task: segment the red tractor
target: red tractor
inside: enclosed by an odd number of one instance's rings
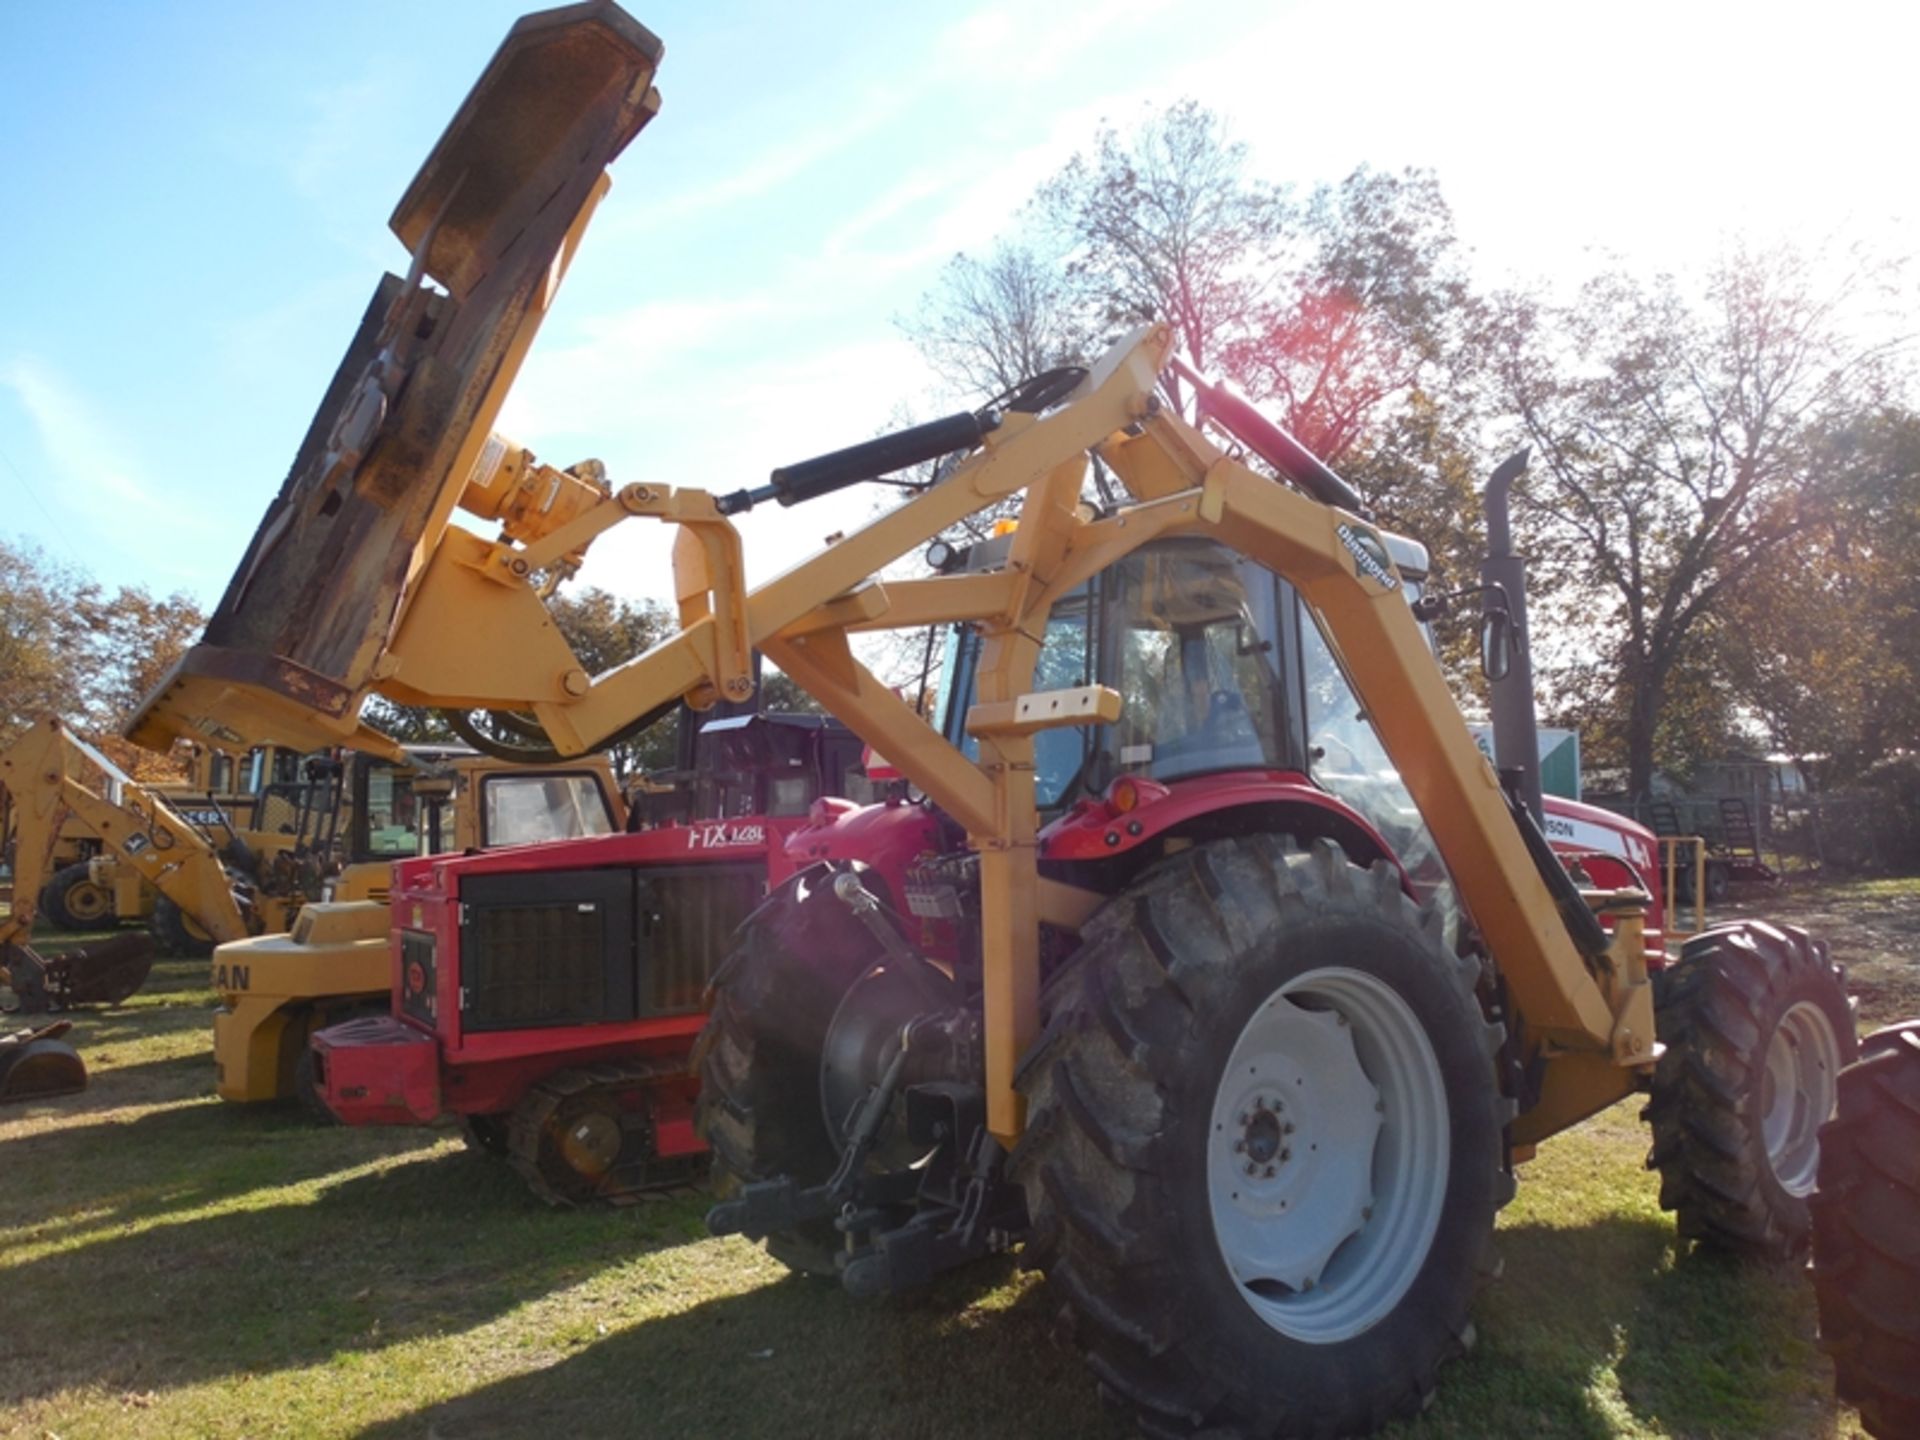
[[[671,791],[635,808],[639,832],[402,862],[395,867],[392,1015],[347,1022],[318,1032],[312,1040],[317,1089],[344,1123],[419,1125],[457,1114],[471,1145],[507,1157],[538,1195],[556,1205],[616,1200],[644,1189],[683,1181],[702,1165],[706,1147],[694,1132],[688,1052],[705,1019],[702,994],[737,925],[793,868],[783,844],[798,829],[853,802],[835,799],[855,776],[860,744],[838,723],[812,715],[750,715],[709,721],[700,729],[694,760]]]

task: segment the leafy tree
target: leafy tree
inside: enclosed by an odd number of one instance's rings
[[[1820,758],[1827,779],[1842,782],[1911,747],[1920,730],[1920,575],[1913,558],[1920,553],[1920,414],[1891,407],[1856,420],[1830,438],[1820,458],[1832,500],[1826,514],[1781,549],[1730,597],[1720,654],[1726,680],[1765,730],[1772,747],[1798,756]]]
[[[1391,175],[1361,167],[1336,185],[1319,187],[1293,218],[1289,263],[1250,317],[1251,323],[1225,345],[1222,368],[1255,398],[1276,407],[1280,421],[1315,454],[1341,469],[1352,451],[1374,438],[1409,403],[1423,413],[1396,437],[1400,464],[1432,460],[1435,452],[1412,442],[1436,442],[1443,451],[1458,443],[1435,423],[1446,416],[1431,397],[1457,356],[1471,303],[1458,257],[1451,212],[1432,173],[1416,170]]]
[[[0,744],[9,743],[41,714],[77,715],[81,707],[80,675],[72,647],[77,637],[73,617],[74,605],[88,599],[97,589],[88,577],[52,561],[40,550],[0,540]]]
[[[204,615],[184,593],[158,598],[142,586],[123,586],[109,593],[85,573],[52,560],[39,550],[0,541],[0,743],[5,743],[43,715],[58,715],[138,779],[177,779],[179,765],[121,740],[121,729],[203,627]]]
[[[1496,406],[1513,415],[1535,451],[1534,482],[1519,497],[1543,583],[1567,588],[1591,638],[1555,683],[1576,688],[1582,674],[1604,677],[1618,707],[1629,794],[1646,795],[1658,756],[1663,712],[1683,664],[1702,663],[1708,624],[1786,544],[1828,513],[1833,500],[1817,462],[1824,439],[1883,392],[1889,347],[1857,340],[1847,322],[1848,307],[1873,276],[1858,270],[1837,286],[1821,288],[1812,261],[1796,253],[1733,251],[1713,267],[1696,301],[1669,277],[1648,283],[1616,271],[1592,279],[1571,306],[1507,295],[1496,308],[1487,334]]]

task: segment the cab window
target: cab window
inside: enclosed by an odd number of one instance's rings
[[[1277,652],[1272,644],[1274,583],[1269,573],[1215,545],[1171,545],[1139,552],[1115,567],[1110,608],[1123,708],[1114,739],[1118,768],[1165,780],[1217,771],[1284,766],[1286,757]]]
[[[600,786],[591,775],[505,775],[487,775],[482,782],[483,810],[481,844],[487,847],[534,843],[609,834],[614,830],[613,816]]]
[[[375,861],[409,858],[417,853],[417,801],[409,785],[392,766],[380,765],[369,769],[366,778],[366,829],[368,858]]]
[[[1354,691],[1315,613],[1301,602],[1301,651],[1311,777],[1323,788],[1344,801],[1374,826],[1400,861],[1421,896],[1433,895],[1444,912],[1449,945],[1456,933],[1459,908],[1455,892],[1428,827]]]

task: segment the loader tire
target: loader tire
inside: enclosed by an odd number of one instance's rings
[[[1837,1114],[1822,1131],[1818,1188],[1812,1198],[1812,1275],[1823,1347],[1834,1361],[1838,1396],[1859,1409],[1865,1430],[1882,1440],[1920,1435],[1920,1022],[1909,1022],[1871,1036],[1862,1047],[1861,1060],[1841,1073]]]
[[[1829,960],[1826,946],[1799,929],[1743,920],[1692,937],[1656,989],[1657,1033],[1666,1050],[1657,1066],[1645,1115],[1653,1130],[1647,1167],[1660,1171],[1660,1205],[1675,1213],[1679,1235],[1703,1246],[1777,1261],[1803,1252],[1812,1229],[1807,1200],[1816,1183],[1820,1126],[1832,1114],[1839,1072],[1858,1052],[1843,970]]]
[[[215,943],[212,937],[174,901],[163,895],[157,898],[149,926],[163,954],[178,958],[205,958],[211,955]]]
[[[830,891],[834,867],[822,865],[796,875],[744,921],[731,952],[713,976],[711,1013],[693,1051],[700,1081],[696,1126],[712,1151],[711,1185],[716,1201],[732,1198],[746,1184],[790,1175],[802,1188],[826,1182],[840,1161],[821,1098],[821,1051],[841,998],[878,957],[875,939]],[[842,1241],[830,1222],[820,1221],[767,1236],[767,1252],[797,1273],[832,1277]]]
[[[91,880],[90,862],[81,861],[58,870],[44,885],[39,900],[40,911],[55,928],[70,933],[93,931],[111,927],[116,922],[111,891]]]
[[[1062,1336],[1083,1355],[1104,1393],[1131,1407],[1147,1433],[1163,1436],[1333,1436],[1368,1432],[1423,1408],[1443,1365],[1471,1344],[1470,1303],[1493,1270],[1494,1215],[1513,1193],[1502,1138],[1514,1111],[1497,1086],[1495,1058],[1504,1034],[1475,998],[1481,966],[1445,947],[1437,912],[1416,910],[1390,863],[1361,868],[1325,839],[1306,852],[1272,836],[1210,842],[1157,866],[1089,923],[1080,955],[1054,985],[1044,1037],[1016,1074],[1029,1124],[1010,1161],[1032,1219],[1023,1263],[1046,1274]]]

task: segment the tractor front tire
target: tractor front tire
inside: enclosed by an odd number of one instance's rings
[[[1084,949],[1052,988],[1046,1033],[1016,1077],[1028,1104],[1028,1127],[1011,1160],[1032,1220],[1024,1263],[1045,1273],[1063,1337],[1082,1354],[1106,1394],[1131,1406],[1148,1434],[1325,1437],[1367,1432],[1424,1407],[1443,1365],[1471,1343],[1470,1303],[1492,1271],[1494,1215],[1513,1193],[1502,1138],[1513,1109],[1497,1086],[1495,1058],[1504,1034],[1475,997],[1480,965],[1447,950],[1436,914],[1417,911],[1390,863],[1360,868],[1327,840],[1304,852],[1271,836],[1214,841],[1168,859],[1103,909],[1084,932]]]
[[[93,931],[111,927],[116,922],[110,890],[92,881],[89,861],[81,861],[67,866],[56,872],[43,887],[39,902],[40,911],[57,929],[70,933]]]
[[[1858,1053],[1854,1022],[1841,968],[1830,962],[1825,945],[1798,929],[1748,921],[1717,927],[1687,941],[1680,960],[1662,977],[1656,990],[1658,1038],[1666,1047],[1655,1073],[1645,1114],[1654,1135],[1647,1165],[1661,1175],[1660,1204],[1675,1214],[1680,1236],[1708,1247],[1779,1261],[1804,1251],[1812,1227],[1807,1202],[1816,1182],[1820,1126],[1832,1115],[1840,1070]]]
[[[1879,1032],[1864,1042],[1860,1061],[1841,1073],[1837,1114],[1822,1131],[1818,1189],[1813,1196],[1812,1273],[1823,1347],[1834,1360],[1839,1398],[1858,1407],[1866,1430],[1882,1440],[1920,1435],[1920,1024],[1919,1020]]]
[[[214,939],[172,899],[163,895],[157,898],[149,926],[163,954],[179,958],[205,958],[210,956],[214,947]]]
[[[839,1151],[827,1123],[821,1088],[821,1056],[828,1031],[842,997],[878,958],[878,943],[830,888],[836,867],[820,866],[798,874],[746,919],[733,949],[714,975],[712,1010],[694,1052],[700,1083],[696,1125],[712,1151],[711,1186],[717,1200],[732,1198],[744,1185],[789,1175],[802,1187],[825,1183],[839,1163]],[[798,1273],[832,1277],[841,1241],[831,1222],[818,1221],[767,1236],[767,1252]]]

